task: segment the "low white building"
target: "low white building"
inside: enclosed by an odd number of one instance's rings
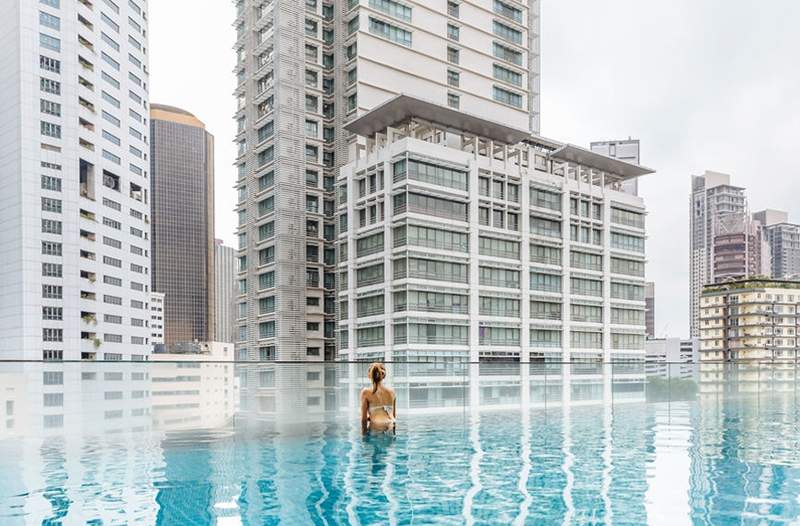
[[[697,379],[699,372],[699,339],[660,338],[658,339],[647,339],[646,344],[646,373],[648,377],[691,379]]]
[[[571,145],[548,140],[518,129],[402,94],[346,125],[348,130],[366,138],[366,146],[341,170],[337,181],[339,358],[354,360],[505,360],[533,361],[645,359],[645,207],[642,198],[622,191],[623,183],[653,171]]]

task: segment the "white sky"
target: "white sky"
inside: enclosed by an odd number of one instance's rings
[[[793,158],[800,136],[800,3],[795,0],[671,0],[667,2],[647,0],[542,0],[542,134],[548,137],[585,146],[592,140],[634,137],[641,140],[642,163],[658,171],[639,183],[648,208],[648,278],[656,282],[656,333],[683,337],[688,334],[688,208],[690,176],[708,169],[732,173],[734,184],[747,187],[751,209],[774,208],[787,210],[793,222],[800,222],[800,170]],[[234,180],[234,104],[233,3],[227,0],[150,0],[150,46],[151,102],[177,105],[197,115],[216,138],[216,236],[233,245],[235,195],[231,186]]]

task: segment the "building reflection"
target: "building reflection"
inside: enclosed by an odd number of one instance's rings
[[[198,360],[190,355],[146,363],[0,363],[0,472],[0,524],[15,513],[19,523],[212,523],[224,518],[234,523],[357,523],[379,505],[387,524],[405,524],[433,509],[464,523],[594,523],[718,524],[731,514],[784,517],[800,513],[799,505],[783,498],[798,493],[800,457],[796,442],[798,419],[794,396],[778,390],[747,397],[752,381],[740,389],[700,394],[695,402],[683,400],[685,393],[653,402],[643,364],[478,364],[390,363],[389,377],[398,393],[401,425],[398,435],[362,437],[357,423],[359,390],[366,386],[366,363],[294,365],[232,362],[224,352]]]

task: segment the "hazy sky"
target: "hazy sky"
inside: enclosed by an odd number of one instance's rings
[[[585,146],[592,140],[633,137],[641,140],[642,163],[658,171],[639,183],[648,208],[648,278],[656,282],[656,333],[682,337],[688,334],[688,202],[690,175],[709,169],[732,174],[734,184],[747,187],[752,211],[768,207],[788,210],[792,221],[800,222],[800,171],[796,157],[800,135],[800,2],[793,0],[732,1],[712,0],[672,0],[668,2],[635,0],[542,0],[542,135]],[[196,114],[216,138],[216,236],[233,244],[234,215],[233,122],[234,55],[233,4],[227,0],[150,0],[150,28],[151,101],[177,105]]]

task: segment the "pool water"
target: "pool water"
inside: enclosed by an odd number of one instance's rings
[[[160,525],[451,524],[667,524],[800,524],[800,437],[795,393],[704,397],[689,401],[559,406],[526,410],[467,412],[433,415],[401,415],[397,433],[362,436],[358,423],[340,415],[315,424],[262,425],[237,419],[232,425],[208,431],[163,432],[151,431],[94,434],[89,427],[78,436],[26,437],[0,439],[0,524],[156,524]]]

